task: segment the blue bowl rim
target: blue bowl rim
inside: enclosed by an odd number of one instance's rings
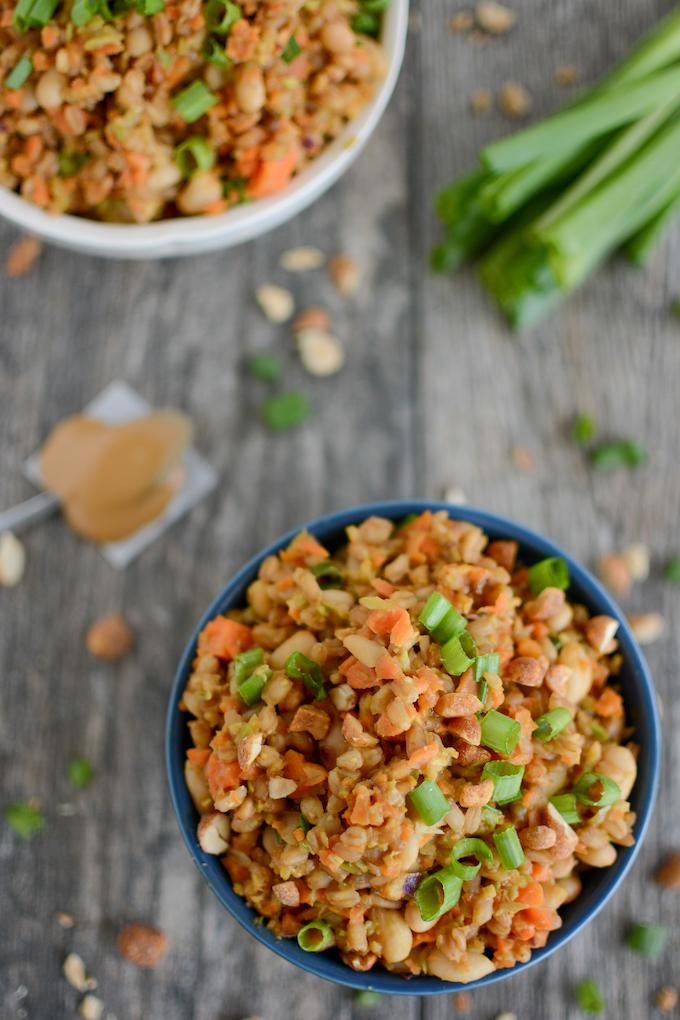
[[[180,659],[170,696],[166,718],[165,753],[170,794],[177,822],[191,858],[221,904],[248,933],[288,962],[320,978],[358,990],[373,990],[383,994],[424,996],[444,994],[486,986],[527,970],[565,945],[597,915],[620,886],[638,854],[650,822],[659,783],[661,736],[656,697],[649,670],[624,614],[593,575],[556,544],[528,528],[499,515],[467,506],[437,501],[412,499],[373,502],[324,514],[287,532],[250,559],[232,578],[203,613]],[[639,773],[633,797],[637,814],[634,845],[620,848],[614,865],[602,872],[601,885],[571,923],[553,933],[545,947],[533,952],[529,962],[496,971],[468,984],[449,983],[426,975],[407,979],[382,969],[362,973],[354,972],[334,954],[309,954],[302,951],[293,939],[277,939],[262,923],[255,923],[256,914],[232,889],[228,876],[216,858],[202,852],[195,836],[195,809],[182,777],[188,717],[177,708],[195,653],[198,635],[207,622],[218,613],[235,606],[264,559],[287,545],[303,528],[328,541],[340,536],[345,528],[374,514],[396,520],[426,510],[447,512],[451,517],[474,523],[491,536],[517,540],[526,561],[558,555],[568,562],[571,580],[588,606],[618,619],[620,627],[617,635],[646,726],[645,741],[638,741],[645,760],[646,781],[643,788]],[[570,907],[576,910],[583,893]]]

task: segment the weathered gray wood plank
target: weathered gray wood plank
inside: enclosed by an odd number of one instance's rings
[[[18,846],[5,827],[0,828],[0,872],[3,937],[0,949],[0,1013],[14,1018],[20,1005],[33,1020],[56,1020],[73,1015],[77,998],[59,974],[61,958],[71,947],[84,957],[111,1012],[121,1020],[236,1020],[239,1016],[337,1018],[365,1015],[402,1020],[451,1016],[452,1001],[386,1000],[370,1014],[353,1007],[352,994],[298,973],[250,940],[225,916],[187,859],[170,810],[161,758],[163,715],[174,664],[194,619],[233,569],[272,537],[318,512],[372,498],[416,494],[435,496],[449,483],[462,484],[471,502],[511,515],[551,534],[584,560],[629,540],[647,541],[659,560],[678,549],[680,486],[676,457],[680,343],[668,306],[679,287],[680,239],[676,234],[645,274],[611,266],[535,335],[511,338],[468,272],[451,281],[429,277],[425,258],[437,232],[429,211],[434,188],[471,163],[480,144],[507,129],[499,115],[474,120],[466,110],[469,91],[519,77],[531,90],[539,113],[552,108],[569,94],[551,83],[555,64],[572,61],[589,81],[626,50],[644,28],[672,6],[667,1],[514,0],[520,24],[508,38],[479,45],[445,32],[445,22],[459,6],[451,0],[426,0],[395,101],[370,147],[340,185],[300,219],[235,252],[170,263],[114,264],[48,250],[32,273],[17,282],[0,279],[2,315],[0,351],[0,506],[29,494],[19,465],[59,417],[77,409],[112,378],[124,377],[154,403],[182,406],[195,418],[200,446],[221,471],[221,489],[121,576],[54,520],[28,536],[29,570],[21,587],[0,593],[0,655],[4,679],[0,711],[2,802],[37,795],[48,812],[48,830],[30,844]],[[677,811],[658,817],[633,877],[600,919],[571,947],[532,973],[474,995],[470,1017],[481,1018],[512,1008],[522,1020],[558,1020],[576,1014],[568,999],[572,982],[593,970],[601,976],[613,1017],[632,1020],[647,1016],[655,987],[672,979],[670,952],[654,965],[643,964],[617,944],[628,918],[645,916],[679,925],[680,909],[647,880],[660,852],[680,843]],[[311,382],[299,370],[284,332],[271,329],[252,302],[253,287],[268,279],[292,284],[300,303],[327,303],[348,349],[348,369],[333,382]],[[245,351],[272,344],[285,351],[287,380],[312,394],[315,421],[294,434],[272,438],[257,424],[256,409],[265,389],[238,370]],[[649,465],[633,477],[593,477],[564,435],[564,424],[577,408],[594,412],[606,430],[640,438],[653,454]],[[299,242],[351,252],[366,266],[367,279],[355,303],[342,303],[320,276],[289,280],[275,265],[279,252]],[[652,581],[631,598],[630,609],[661,608],[669,622],[669,637],[649,652],[666,708],[667,733],[680,722],[672,697],[680,618],[671,588]],[[117,667],[96,665],[82,647],[87,622],[111,607],[124,609],[139,631],[135,654]],[[121,923],[134,917],[157,923],[170,937],[167,960],[150,975],[136,970],[117,957],[114,934]],[[75,794],[63,774],[69,759],[84,753],[94,762],[98,776],[90,790]],[[538,465],[533,474],[518,473],[509,453],[516,444],[532,448]],[[81,923],[66,933],[52,919],[56,910],[74,911]],[[668,778],[680,764],[670,741],[665,752]],[[57,814],[64,802],[76,806],[73,818]],[[30,993],[20,1004],[13,995],[20,984]],[[2,226],[0,250],[15,236]]]

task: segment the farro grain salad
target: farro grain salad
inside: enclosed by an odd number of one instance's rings
[[[609,867],[617,857],[616,845],[631,846],[634,816],[627,801],[636,776],[636,754],[615,680],[621,664],[615,637],[618,622],[567,601],[568,565],[555,557],[526,568],[517,562],[517,543],[489,540],[477,526],[427,511],[400,524],[374,517],[347,529],[347,544],[333,555],[308,533],[301,533],[279,555],[267,557],[247,594],[247,607],[212,620],[203,629],[181,707],[193,715],[186,782],[199,813],[198,840],[204,851],[219,855],[233,885],[278,936],[296,937],[302,949],[315,953],[336,946],[348,967],[361,972],[380,964],[395,972],[466,982],[527,960],[561,924],[559,908],[579,896],[583,869]]]
[[[67,212],[107,221],[144,222],[168,216],[219,213],[242,201],[271,195],[285,186],[360,111],[386,72],[385,56],[376,38],[385,0],[29,0],[0,0],[0,183],[51,212]]]

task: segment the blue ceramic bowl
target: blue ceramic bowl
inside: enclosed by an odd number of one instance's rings
[[[287,545],[301,527],[279,538],[244,566],[215,599],[196,626],[179,664],[170,699],[166,729],[166,757],[171,797],[184,841],[195,864],[221,903],[248,933],[292,964],[319,977],[357,989],[397,995],[436,995],[491,984],[527,969],[556,951],[586,926],[612,896],[633,864],[648,826],[657,789],[661,740],[655,695],[648,669],[622,612],[592,575],[556,545],[539,535],[502,517],[470,508],[435,502],[414,500],[376,503],[338,511],[303,525],[323,543],[331,547],[343,544],[345,528],[375,514],[395,520],[426,510],[447,510],[452,516],[478,525],[493,539],[513,539],[519,542],[521,559],[529,564],[549,556],[561,556],[568,562],[571,579],[570,597],[588,606],[593,613],[611,615],[620,621],[618,636],[625,663],[620,677],[628,717],[635,728],[635,738],[640,746],[637,780],[631,795],[632,808],[636,812],[635,845],[620,849],[614,866],[585,873],[582,895],[561,910],[564,925],[550,936],[547,946],[534,951],[528,963],[500,970],[466,986],[447,983],[433,977],[419,976],[407,980],[378,967],[367,973],[354,973],[334,951],[312,955],[301,950],[294,939],[277,939],[262,925],[256,923],[256,915],[232,889],[227,873],[216,857],[204,854],[195,839],[198,816],[183,780],[183,766],[189,739],[186,716],[178,707],[191,667],[199,632],[214,615],[244,605],[246,591],[264,559]]]

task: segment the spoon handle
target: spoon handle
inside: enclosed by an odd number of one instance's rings
[[[0,532],[10,530],[19,532],[36,523],[52,515],[59,509],[60,501],[58,497],[52,493],[46,491],[40,493],[17,505],[5,511],[0,513]]]

